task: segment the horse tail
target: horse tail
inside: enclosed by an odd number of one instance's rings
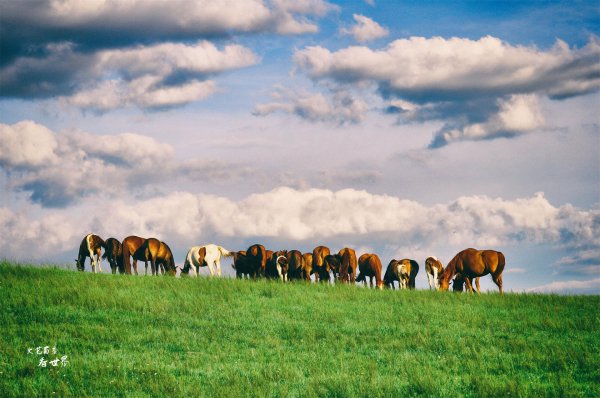
[[[220,246],[217,246],[220,253],[223,257],[232,257],[234,254],[234,252],[231,252]]]

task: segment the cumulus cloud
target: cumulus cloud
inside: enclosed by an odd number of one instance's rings
[[[581,95],[596,91],[600,86],[600,66],[597,61],[600,54],[600,44],[595,36],[582,48],[571,48],[560,40],[549,50],[541,50],[535,47],[515,46],[489,36],[477,40],[435,37],[431,38],[416,37],[396,40],[383,49],[374,50],[365,46],[354,46],[333,51],[320,46],[311,46],[297,51],[294,57],[295,64],[317,83],[332,82],[342,88],[371,85],[382,99],[390,104],[385,111],[397,114],[404,121],[444,120],[446,125],[436,134],[431,146],[436,147],[460,140],[487,139],[512,135],[537,129],[544,125],[537,98],[541,96],[558,99]]]
[[[368,17],[358,14],[352,14],[356,24],[349,28],[344,28],[340,29],[341,34],[352,35],[358,42],[362,43],[384,37],[388,35],[389,31]]]
[[[319,29],[314,21],[337,7],[322,0],[304,0],[300,1],[280,0],[265,1],[259,0],[203,0],[191,2],[186,0],[127,0],[116,2],[93,0],[83,2],[72,0],[35,0],[26,2],[3,2],[0,23],[3,27],[3,33],[0,37],[0,49],[3,55],[1,63],[11,63],[16,59],[25,55],[45,56],[48,44],[70,42],[87,51],[112,47],[126,47],[137,44],[181,40],[196,40],[200,38],[228,37],[232,35],[265,32],[288,34],[312,33]]]
[[[147,189],[160,189],[160,183],[178,178],[195,181],[220,181],[225,182],[238,181],[253,172],[250,168],[243,165],[208,159],[201,160],[194,158],[180,162],[176,160],[173,148],[169,145],[143,135],[128,133],[113,135],[97,135],[79,131],[65,131],[56,133],[33,121],[22,121],[12,125],[0,124],[0,166],[8,175],[10,189],[29,193],[31,201],[46,207],[60,208],[75,204],[82,198],[100,194],[112,197]]]
[[[114,50],[106,50],[86,55],[76,54],[71,47],[59,48],[57,53],[45,58],[21,58],[3,70],[0,85],[16,95],[39,96],[43,97],[63,94],[63,100],[83,108],[104,111],[124,106],[133,105],[143,108],[161,108],[180,105],[203,99],[216,92],[216,83],[209,78],[229,70],[242,68],[256,64],[260,60],[251,50],[239,45],[228,45],[221,49],[206,40],[191,44],[169,43]],[[59,58],[67,61],[56,62]]]
[[[528,289],[526,291],[537,293],[559,293],[582,294],[600,294],[600,278],[592,278],[594,279],[582,280],[560,281],[552,282],[544,285]]]
[[[514,200],[507,200],[482,196],[462,197],[448,203],[426,206],[414,201],[350,189],[335,191],[323,189],[309,189],[303,190],[281,187],[271,191],[254,194],[238,200],[212,195],[177,192],[131,203],[121,198],[96,207],[87,213],[85,222],[74,216],[55,214],[53,219],[41,218],[31,229],[25,214],[6,209],[0,209],[0,251],[4,253],[18,253],[13,247],[23,247],[57,222],[67,230],[93,230],[102,235],[123,237],[132,233],[166,239],[178,247],[208,240],[229,241],[235,240],[284,241],[309,246],[317,242],[338,242],[356,247],[397,247],[399,242],[406,248],[425,254],[428,248],[446,244],[458,247],[496,248],[518,244],[545,244],[564,247],[568,251],[575,252],[581,247],[600,248],[600,213],[596,210],[580,210],[569,205],[555,207],[542,194]],[[59,242],[59,248],[67,248],[69,238],[74,251],[79,243],[70,232]]]
[[[351,92],[344,90],[339,90],[332,92],[299,92],[281,89],[272,94],[277,101],[267,103],[259,104],[255,107],[254,114],[260,116],[265,116],[277,112],[281,112],[296,115],[309,121],[330,122],[338,124],[353,123],[359,123],[364,117],[368,110],[368,105],[361,98],[357,98]]]

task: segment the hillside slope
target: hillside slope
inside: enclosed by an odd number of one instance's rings
[[[375,291],[358,287],[287,284],[227,279],[113,276],[15,265],[0,263],[0,396],[370,396],[600,396],[599,296],[508,295],[486,294],[480,296],[422,291]],[[53,362],[39,367],[41,358],[52,360],[65,357],[67,363]],[[45,345],[50,352],[43,355]]]

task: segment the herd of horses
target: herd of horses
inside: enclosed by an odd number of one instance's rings
[[[244,251],[229,251],[220,246],[212,244],[190,247],[182,267],[176,266],[171,249],[167,244],[155,238],[143,238],[136,236],[128,236],[121,242],[113,237],[105,240],[94,234],[88,234],[82,239],[76,264],[79,271],[84,271],[85,260],[89,256],[93,272],[102,272],[101,258],[108,260],[113,274],[117,272],[127,274],[137,273],[137,261],[144,261],[146,275],[150,261],[152,274],[157,275],[161,273],[176,276],[178,269],[181,275],[199,274],[200,267],[208,267],[211,276],[221,276],[220,257],[233,257],[233,268],[237,277],[278,279],[284,282],[295,280],[330,282],[332,278],[338,283],[349,284],[360,282],[382,289],[386,286],[393,289],[398,282],[398,289],[414,289],[419,266],[413,259],[391,260],[383,274],[381,259],[374,253],[365,253],[358,257],[352,248],[344,248],[336,253],[324,246],[318,246],[310,253],[303,253],[297,250],[286,250],[272,251],[259,244],[254,244]],[[430,289],[447,290],[452,283],[454,291],[461,291],[465,288],[470,292],[474,292],[473,281],[479,294],[479,277],[490,274],[502,295],[502,274],[505,264],[505,256],[499,251],[468,248],[456,254],[446,267],[435,257],[428,257],[424,263]]]

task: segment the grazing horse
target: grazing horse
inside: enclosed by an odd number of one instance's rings
[[[163,266],[170,275],[175,275],[176,269],[172,252],[168,245],[155,238],[148,238],[138,250],[142,252],[143,256],[146,261],[146,274],[147,272],[147,261],[150,261],[152,275],[159,275],[159,266]]]
[[[138,275],[137,268],[137,260],[144,261],[147,269],[147,260],[144,252],[140,249],[143,245],[146,239],[138,236],[128,236],[123,240],[122,245],[122,260],[125,270],[125,274],[131,274],[132,265],[130,262],[130,257],[134,258],[133,259],[133,266],[135,274]]]
[[[268,258],[267,259],[265,271],[265,276],[270,279],[279,279],[285,283],[288,279],[288,265],[287,250],[285,250],[274,252],[267,250],[266,254]]]
[[[105,241],[105,252],[102,257],[103,259],[107,259],[110,265],[113,274],[115,274],[117,270],[122,274],[124,271],[123,263],[122,248],[121,242],[116,239],[111,237]]]
[[[215,269],[218,276],[221,276],[220,257],[232,257],[233,253],[220,246],[212,244],[209,244],[204,246],[195,246],[189,249],[185,259],[184,266],[180,268],[182,273],[189,274],[189,270],[192,269],[198,275],[200,267],[208,266],[211,276],[215,276]]]
[[[464,286],[465,282],[463,276],[459,273],[457,273],[453,281],[453,291],[456,292],[461,292],[464,290]],[[480,285],[479,276],[475,278],[475,282],[476,288],[478,293],[480,293]],[[470,279],[471,285],[473,285],[473,279],[473,278]]]
[[[340,263],[339,268],[339,274],[338,278],[341,283],[350,283],[354,284],[356,279],[357,259],[356,254],[354,250],[350,248],[343,248],[338,252],[337,257]]]
[[[415,281],[419,268],[418,264],[416,261],[409,259],[403,259],[401,260],[391,260],[387,267],[384,279],[386,286],[393,288],[393,282],[398,281],[399,285],[399,289],[404,289],[408,288],[413,289],[415,288]]]
[[[311,276],[314,272],[312,266],[313,261],[313,257],[312,253],[305,253],[302,255],[303,259],[302,272],[302,277],[308,282],[312,281],[311,280]]]
[[[89,256],[93,272],[96,273],[98,268],[101,274],[102,270],[100,262],[101,254],[101,250],[104,246],[106,252],[105,241],[97,235],[90,233],[83,238],[80,244],[78,255],[76,262],[77,269],[84,272],[86,256],[88,258]]]
[[[317,280],[325,281],[329,281],[330,277],[329,272],[324,263],[324,258],[328,255],[330,255],[330,249],[324,246],[317,246],[313,251],[312,268],[312,272],[316,274]]]
[[[297,250],[291,250],[287,252],[288,271],[289,279],[294,279],[298,280],[305,279],[304,268],[305,270],[305,262],[303,254]],[[308,278],[310,281],[310,272]]]
[[[337,254],[331,255],[332,254],[325,256],[323,260],[323,264],[321,268],[322,274],[327,276],[319,278],[322,280],[325,279],[329,279],[329,271],[333,274],[334,281],[337,281],[339,273],[341,266],[341,258]]]
[[[491,274],[493,282],[499,287],[500,294],[503,294],[502,281],[502,273],[505,266],[505,258],[502,252],[491,250],[478,250],[470,248],[458,253],[448,264],[444,271],[439,277],[440,290],[448,290],[450,280],[455,274],[460,273],[463,281],[467,286],[467,288],[472,294],[473,290],[471,279]]]
[[[366,286],[366,277],[369,277],[371,287],[374,287],[373,282],[373,277],[375,277],[376,285],[378,289],[383,289],[383,281],[381,277],[382,271],[382,267],[381,262],[379,258],[376,254],[365,253],[359,257],[358,262],[359,274],[357,278],[356,277],[356,282],[364,281]]]
[[[246,253],[246,257],[247,265],[250,269],[250,273],[253,279],[257,278],[259,275],[264,276],[266,268],[266,250],[263,245],[258,244],[254,244],[247,249]]]
[[[239,251],[234,253],[233,254],[233,262],[232,266],[236,272],[236,277],[241,279],[245,275],[249,278],[253,277],[254,269],[251,268],[251,264],[248,260],[246,251]]]
[[[426,259],[425,266],[426,273],[430,289],[438,289],[439,287],[438,277],[443,271],[443,266],[437,257],[431,256]]]

